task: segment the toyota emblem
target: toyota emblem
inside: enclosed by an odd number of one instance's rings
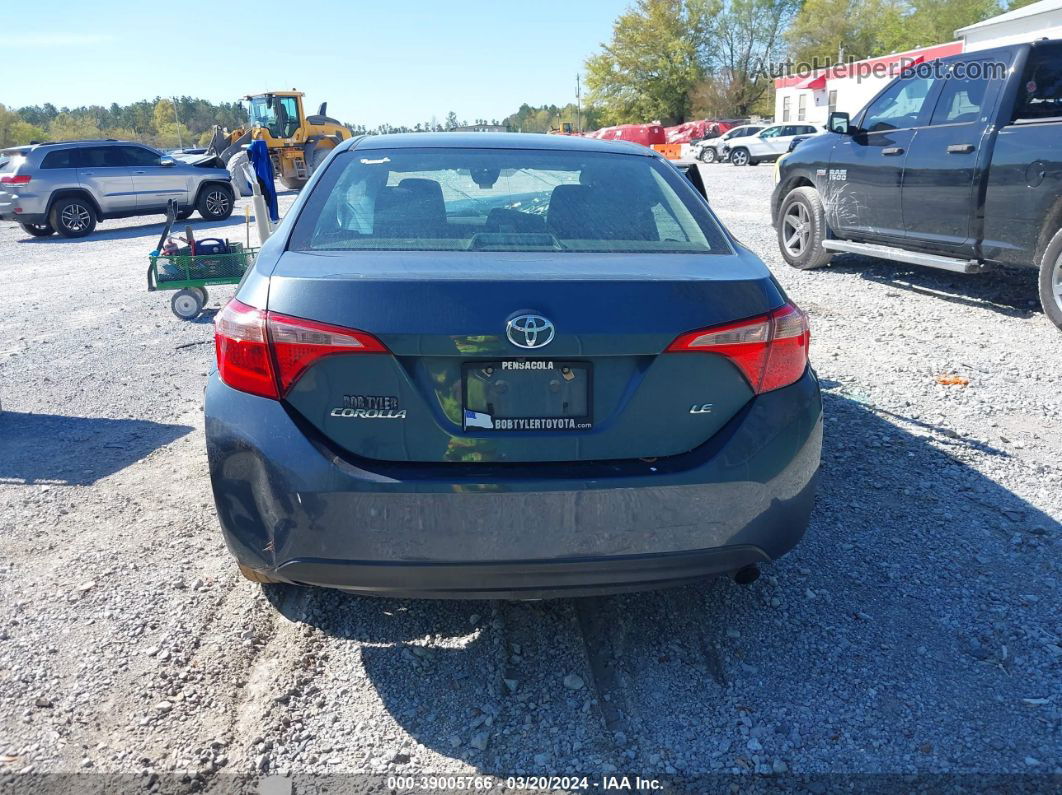
[[[512,318],[506,323],[506,335],[510,342],[517,347],[528,349],[534,349],[546,346],[555,338],[555,328],[552,322],[540,315],[534,314],[523,314]]]

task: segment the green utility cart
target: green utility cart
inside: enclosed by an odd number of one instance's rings
[[[147,275],[148,291],[176,290],[171,299],[171,311],[181,319],[192,320],[200,314],[208,299],[207,286],[238,284],[255,259],[259,249],[215,238],[195,240],[189,227],[181,241],[187,245],[178,246],[169,235],[176,217],[176,204],[172,202],[167,212],[167,223],[156,250],[150,253]]]

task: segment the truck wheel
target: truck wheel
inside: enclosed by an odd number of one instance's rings
[[[319,145],[314,148],[308,163],[309,173],[313,175],[330,153],[333,147],[324,147]]]
[[[283,185],[290,190],[299,190],[306,185],[307,180],[293,177],[281,177],[280,180]]]
[[[49,223],[39,224],[20,223],[20,225],[25,232],[35,237],[45,237],[54,234],[56,230]]]
[[[700,154],[700,160],[707,164],[714,163],[717,159],[717,154],[714,147],[705,147]]]
[[[735,166],[747,166],[750,162],[750,158],[748,150],[744,148],[738,148],[731,151],[730,156],[730,162]]]
[[[234,193],[230,185],[212,184],[204,188],[200,193],[196,207],[201,217],[207,220],[224,220],[231,216],[234,206]]]
[[[59,199],[52,207],[50,219],[50,225],[64,238],[78,238],[86,236],[94,230],[97,220],[95,209],[89,201],[78,197]]]
[[[1062,329],[1062,229],[1051,240],[1046,250],[1040,267],[1039,290],[1042,307],[1046,316],[1057,328]]]
[[[778,243],[783,257],[790,266],[802,270],[807,270],[827,265],[832,255],[821,246],[827,232],[824,208],[818,192],[812,187],[799,187],[790,192],[783,201],[778,229]]]

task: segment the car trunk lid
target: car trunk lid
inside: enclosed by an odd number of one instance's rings
[[[427,462],[532,462],[654,458],[687,452],[708,440],[753,397],[753,389],[737,367],[724,356],[664,352],[683,332],[761,315],[786,302],[765,267],[740,249],[737,255],[626,255],[432,252],[284,253],[270,279],[269,311],[363,331],[381,340],[388,352],[332,355],[315,362],[285,394],[286,403],[331,444],[355,456],[392,461]],[[552,323],[549,342],[529,349],[525,331],[509,331],[510,320],[525,325],[528,316]]]

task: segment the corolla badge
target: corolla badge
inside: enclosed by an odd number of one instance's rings
[[[506,335],[510,342],[515,346],[526,349],[535,349],[547,346],[555,337],[555,328],[552,322],[540,315],[534,314],[521,314],[509,320],[506,325]]]

